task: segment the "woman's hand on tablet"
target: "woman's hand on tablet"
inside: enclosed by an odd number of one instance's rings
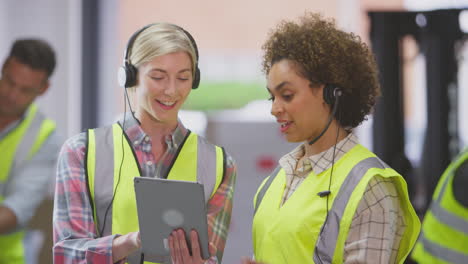
[[[205,263],[206,260],[202,259],[201,254],[201,249],[199,244],[198,233],[194,230],[190,231],[191,247],[192,256],[190,254],[183,229],[179,229],[173,231],[169,237],[169,243],[171,255],[172,260],[173,264],[198,264]]]

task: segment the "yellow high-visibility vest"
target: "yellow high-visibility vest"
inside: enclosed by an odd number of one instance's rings
[[[361,145],[356,145],[334,164],[332,183],[328,199],[330,204],[327,221],[326,197],[317,197],[318,193],[328,189],[330,173],[330,168],[317,175],[311,172],[285,203],[281,207],[281,201],[286,183],[286,176],[283,169],[279,169],[262,183],[254,199],[255,213],[253,223],[253,238],[254,254],[257,261],[271,264],[288,263],[343,263],[344,246],[353,217],[360,202],[370,179],[376,175],[392,179],[401,198],[406,227],[397,256],[397,262],[401,264],[409,253],[417,238],[420,228],[420,222],[409,200],[406,183],[398,173],[389,167],[368,150]]]
[[[2,194],[8,185],[9,176],[14,164],[20,168],[24,162],[26,162],[34,156],[48,137],[55,129],[55,124],[52,120],[48,119],[40,112],[35,104],[31,104],[26,113],[25,117],[17,127],[0,140],[0,149],[2,153],[2,157],[0,160],[0,205],[5,198]],[[20,230],[6,235],[0,235],[0,263],[17,264],[21,264],[25,263],[23,242],[24,230]]]
[[[466,151],[450,164],[441,177],[433,195],[433,199],[430,207],[426,213],[423,223],[422,231],[411,257],[421,264],[464,264],[468,263],[468,209],[458,202],[455,198],[452,185],[454,176],[456,171],[462,164],[468,160],[468,151]]]
[[[88,131],[87,168],[87,180],[91,198],[97,235],[103,229],[103,236],[114,234],[125,234],[139,230],[135,195],[133,187],[133,179],[142,175],[137,159],[126,137],[122,135],[122,129],[118,123],[111,126]],[[185,140],[179,147],[179,152],[166,179],[190,181],[204,183],[206,202],[215,193],[223,178],[225,168],[225,154],[223,149],[208,142],[190,131]],[[114,195],[114,199],[106,218],[105,213]],[[138,260],[138,255],[129,258],[129,263]],[[118,181],[120,181],[118,190],[114,193]]]

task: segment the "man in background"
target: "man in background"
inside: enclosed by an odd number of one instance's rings
[[[0,225],[0,263],[25,263],[25,249],[23,242],[26,226],[50,188],[51,178],[55,173],[56,159],[61,146],[55,131],[55,123],[43,115],[34,102],[36,98],[44,94],[49,88],[49,79],[54,70],[56,62],[54,51],[49,44],[42,40],[36,39],[21,39],[15,41],[8,56],[1,69],[0,86]]]

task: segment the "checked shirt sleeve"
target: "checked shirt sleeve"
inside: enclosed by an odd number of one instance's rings
[[[215,193],[208,203],[208,224],[209,246],[211,250],[215,249],[216,255],[207,260],[205,263],[210,264],[221,263],[222,258],[228,234],[231,217],[233,202],[233,196],[235,187],[236,175],[236,166],[234,161],[230,155],[226,155],[226,168],[223,180]]]
[[[54,263],[112,263],[112,243],[115,236],[98,237],[96,233],[93,217],[93,213],[88,196],[84,167],[84,160],[86,148],[86,134],[82,133],[67,140],[62,147],[58,160],[53,219],[53,234],[54,240],[53,253]]]

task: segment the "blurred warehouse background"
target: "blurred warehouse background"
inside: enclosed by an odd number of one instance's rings
[[[373,150],[407,179],[413,204],[420,214],[424,213],[435,185],[443,170],[457,153],[468,144],[468,104],[464,103],[468,96],[468,49],[465,41],[468,30],[468,1],[366,0],[289,0],[226,1],[96,0],[2,0],[0,4],[0,60],[4,60],[14,39],[21,37],[40,37],[50,42],[57,52],[58,65],[47,94],[39,99],[39,105],[49,117],[55,119],[63,140],[86,129],[112,123],[124,109],[123,90],[117,85],[117,69],[121,65],[124,48],[131,34],[146,24],[161,21],[173,22],[185,28],[195,37],[200,53],[201,85],[199,89],[192,92],[181,116],[186,126],[229,150],[238,163],[238,180],[235,194],[233,218],[223,263],[238,263],[241,256],[252,256],[251,239],[252,198],[257,187],[276,165],[277,159],[295,146],[282,139],[274,119],[270,115],[270,104],[266,90],[265,78],[260,67],[261,47],[270,29],[283,19],[293,19],[308,11],[320,12],[335,19],[343,30],[356,32],[372,46],[380,67],[383,95],[378,104],[375,114],[356,131],[363,144]],[[31,225],[29,255],[31,263],[51,263],[51,223],[53,183],[50,198],[43,203]],[[397,133],[388,134],[388,125],[396,129]]]

